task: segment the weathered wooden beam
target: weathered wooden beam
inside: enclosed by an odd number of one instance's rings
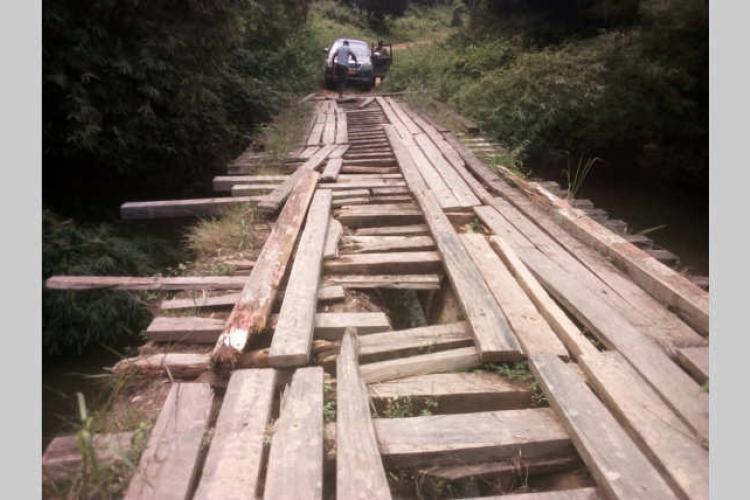
[[[197,383],[177,383],[172,385],[158,418],[150,434],[147,446],[141,456],[137,467],[124,496],[125,499],[181,499],[188,498],[198,472],[199,457],[212,409],[213,401],[213,392],[209,384]]]
[[[368,227],[356,229],[354,234],[358,236],[384,236],[407,235],[415,236],[426,235],[430,235],[429,227],[425,224],[418,224],[414,225],[389,226],[379,227]]]
[[[309,367],[296,370],[281,403],[279,419],[275,423],[270,449],[264,487],[264,498],[270,500],[303,498],[317,500],[323,497],[323,458],[324,454],[323,423],[323,370],[319,367]]]
[[[269,354],[269,365],[278,367],[303,366],[309,362],[314,326],[323,255],[331,209],[331,192],[326,190],[318,190],[315,194],[308,213],[306,225],[300,240],[275,329]]]
[[[365,364],[360,367],[360,371],[364,380],[369,383],[382,382],[407,377],[475,368],[481,364],[480,358],[477,348],[472,346],[463,348],[452,349],[438,352],[376,362]]]
[[[332,218],[329,222],[328,227],[323,255],[323,259],[331,259],[338,256],[338,247],[340,239],[343,234],[343,225],[337,220]]]
[[[243,184],[261,184],[272,185],[284,181],[289,176],[283,175],[237,175],[231,176],[217,176],[213,178],[213,187],[214,191],[231,191],[233,186]]]
[[[356,235],[352,236],[344,236],[341,240],[341,249],[343,253],[367,253],[397,251],[426,251],[435,249],[435,241],[429,236],[363,236]]]
[[[336,182],[340,172],[342,165],[343,160],[340,158],[333,159],[329,159],[322,173],[321,180],[325,182]]]
[[[141,277],[119,276],[67,276],[59,275],[50,277],[45,284],[46,288],[60,290],[77,290],[104,289],[142,291],[209,290],[229,290],[242,288],[247,279],[246,277],[226,276],[167,277]]]
[[[441,277],[437,274],[403,274],[401,275],[330,275],[325,277],[324,283],[326,286],[337,285],[344,287],[346,289],[364,289],[381,288],[402,289],[425,290],[436,290],[440,288],[440,283]]]
[[[404,176],[420,206],[444,262],[444,266],[464,312],[472,328],[478,350],[483,361],[519,359],[522,355],[519,346],[505,317],[468,253],[462,245],[454,229],[432,193],[417,173],[412,158],[393,129],[386,126],[386,132],[397,155]]]
[[[395,274],[403,272],[420,273],[426,274],[440,271],[442,266],[440,256],[437,252],[429,251],[419,251],[415,252],[389,252],[354,254],[341,255],[336,259],[324,262],[324,268],[327,273],[334,274],[352,274],[356,273],[369,274]]]
[[[336,462],[336,489],[337,497],[366,500],[371,499],[391,499],[390,490],[386,477],[371,416],[367,390],[358,369],[356,338],[354,331],[348,331],[344,336],[337,364],[337,401],[336,434],[337,451]]]
[[[78,435],[74,435],[59,436],[52,439],[45,449],[42,459],[42,473],[44,482],[55,482],[73,479],[80,472],[84,461],[81,451],[81,443]],[[133,447],[134,431],[108,434],[94,434],[92,441],[93,448],[98,466],[107,466],[117,463],[121,463],[128,455]]]
[[[120,208],[120,217],[126,220],[187,217],[194,217],[220,214],[230,208],[245,205],[263,200],[264,196],[238,196],[234,197],[205,198],[176,200],[127,202],[122,204]]]
[[[313,171],[320,166],[337,147],[334,145],[329,145],[323,147],[304,163],[280,185],[271,193],[265,196],[263,200],[258,203],[258,208],[272,212],[276,212],[302,181],[303,178],[309,178],[309,172]],[[316,176],[315,182],[318,182]]]
[[[692,347],[690,348],[682,348],[677,350],[677,362],[701,384],[705,384],[709,379],[709,351],[708,347]]]
[[[205,500],[217,498],[254,498],[259,492],[258,488],[262,480],[261,476],[264,447],[268,423],[271,417],[277,373],[274,369],[250,369],[248,370],[235,370],[231,375],[218,416],[199,485],[193,498],[197,500]]]
[[[540,354],[530,358],[530,366],[541,385],[549,402],[561,419],[579,453],[599,486],[609,497],[627,499],[637,498],[664,499],[678,498],[657,471],[605,407],[586,386],[584,379],[562,361],[554,355]]]
[[[221,295],[171,299],[162,301],[159,308],[163,311],[168,311],[190,309],[223,309],[233,307],[239,299],[240,293],[232,293]],[[318,291],[318,300],[324,302],[342,300],[346,297],[343,287],[339,286],[332,286],[330,287],[321,287]]]
[[[319,174],[313,171],[305,171],[301,176],[278,218],[257,259],[254,267],[241,293],[241,297],[232,311],[224,331],[218,340],[212,355],[212,360],[219,365],[233,365],[242,353],[251,334],[260,332],[265,329],[277,289],[284,275],[299,232],[318,180]]]
[[[368,388],[373,405],[381,412],[390,403],[406,400],[415,413],[427,408],[434,414],[468,413],[482,411],[504,410],[528,408],[532,405],[532,391],[517,384],[513,384],[501,376],[491,372],[469,372],[465,373],[441,373],[402,378],[397,380],[371,384]]]
[[[427,464],[433,465],[483,463],[492,460],[508,459],[520,456],[532,458],[539,457],[570,456],[573,448],[571,440],[551,409],[547,408],[512,410],[400,418],[379,418],[374,421],[381,453],[388,464],[397,467],[423,467]],[[337,454],[341,450],[337,445]]]

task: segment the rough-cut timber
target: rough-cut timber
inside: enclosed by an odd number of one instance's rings
[[[430,233],[429,227],[425,224],[417,224],[415,225],[391,226],[379,227],[360,228],[355,231],[355,235],[362,236],[383,236],[406,235],[416,236],[423,235],[429,235]]]
[[[120,208],[120,215],[122,219],[129,220],[146,219],[192,217],[220,214],[229,208],[248,204],[252,202],[259,202],[263,200],[264,196],[237,196],[233,197],[226,197],[157,201],[129,202],[123,203]]]
[[[355,328],[359,334],[363,335],[373,333],[387,331],[391,329],[390,323],[387,316],[382,312],[344,312],[340,313],[320,313],[316,314],[315,325],[315,338],[332,340],[337,340],[341,338],[347,328]]]
[[[709,460],[708,453],[691,434],[689,430],[663,402],[658,395],[617,352],[605,352],[593,357],[583,357],[580,363],[596,391],[618,419],[631,430],[631,436],[651,460],[664,474],[669,483],[683,498],[707,500],[709,496]]]
[[[530,493],[523,493],[495,496],[478,497],[473,500],[600,500],[603,498],[599,493],[595,487],[585,487],[583,488],[578,488],[562,490]]]
[[[284,393],[279,419],[275,422],[269,455],[264,490],[264,498],[269,500],[284,499],[321,499],[323,494],[323,370],[319,366],[295,370],[289,389]]]
[[[426,402],[431,402],[430,411],[434,414],[467,413],[472,412],[529,408],[532,403],[532,391],[514,384],[499,375],[488,372],[468,372],[466,373],[445,373],[408,377],[392,381],[372,384],[368,387],[371,399],[377,409],[383,409],[389,401],[404,399],[409,401],[415,412],[427,407]]]
[[[402,275],[331,275],[326,277],[324,283],[326,286],[339,285],[347,289],[360,289],[383,288],[425,290],[436,290],[440,288],[440,276],[436,274],[407,274]]]
[[[289,176],[283,175],[236,175],[234,176],[216,176],[213,180],[213,187],[214,191],[231,191],[233,186],[244,184],[261,184],[272,185],[284,181]]]
[[[218,417],[198,488],[194,497],[197,500],[206,500],[219,498],[248,499],[256,498],[261,477],[263,453],[267,425],[271,416],[273,397],[277,376],[276,371],[271,369],[234,370],[229,381]]]
[[[74,478],[79,471],[83,463],[79,435],[56,436],[45,449],[42,460],[43,480],[52,482]],[[98,466],[110,465],[121,462],[130,452],[133,446],[134,431],[109,434],[97,434],[93,436],[92,443]]]
[[[141,277],[119,276],[60,276],[51,276],[46,282],[45,286],[50,289],[69,290],[106,289],[140,291],[144,290],[157,291],[198,290],[229,290],[242,288],[246,281],[246,277],[223,276],[171,277]]]
[[[327,190],[318,190],[315,194],[308,213],[306,225],[299,243],[274,333],[269,354],[269,365],[278,367],[303,366],[309,362],[313,333],[324,248],[330,218],[331,204],[331,193]]]
[[[474,346],[462,348],[452,349],[444,351],[364,364],[359,368],[363,378],[367,383],[382,382],[412,376],[423,375],[475,368],[481,364],[479,354]]]
[[[331,259],[337,257],[338,253],[338,247],[339,241],[343,234],[343,227],[339,221],[332,218],[329,222],[324,250],[323,259]]]
[[[112,369],[114,374],[137,373],[148,376],[157,376],[166,375],[172,378],[195,378],[210,368],[210,357],[208,353],[169,352],[122,359]]]
[[[188,498],[196,476],[199,454],[211,413],[214,393],[208,384],[196,383],[177,383],[172,386],[165,402],[149,437],[148,443],[139,461],[138,466],[124,496],[125,499],[152,499],[156,500]]]
[[[411,273],[434,273],[440,271],[442,261],[439,254],[433,251],[418,251],[414,252],[383,252],[341,255],[336,259],[326,261],[324,265],[325,271],[332,274],[393,274],[410,272]]]
[[[709,351],[708,347],[691,347],[677,350],[677,362],[696,379],[699,383],[704,384],[709,381]]]
[[[157,342],[211,343],[215,342],[219,333],[221,332],[224,326],[224,321],[218,319],[206,317],[176,316],[158,316],[152,320],[147,329],[146,334],[150,340]]]
[[[521,456],[530,458],[541,457],[569,456],[573,448],[570,439],[550,408],[511,410],[401,418],[381,418],[374,421],[381,453],[388,464],[398,467],[422,467],[426,464],[434,465],[478,463]]]
[[[271,193],[267,195],[258,203],[258,207],[269,212],[276,212],[288,197],[290,197],[292,192],[297,190],[298,185],[304,184],[303,179],[305,178],[309,179],[309,172],[315,171],[338,146],[333,145],[329,145],[323,147],[304,163],[280,185]],[[318,180],[316,175],[315,182]]]
[[[336,438],[337,453],[336,460],[337,498],[369,500],[374,499],[390,499],[391,495],[385,473],[371,416],[367,390],[358,370],[356,335],[355,330],[350,330],[345,333],[337,363],[337,393]]]
[[[343,253],[367,253],[380,252],[403,251],[423,251],[435,249],[435,244],[433,239],[428,236],[344,236],[341,241],[341,245]]]
[[[568,351],[552,330],[532,302],[518,284],[503,262],[492,249],[484,235],[467,233],[460,236],[462,242],[480,271],[494,296],[507,318],[526,355],[531,355],[541,353],[548,353],[560,356],[568,356]]]
[[[444,262],[444,266],[464,312],[471,326],[481,358],[485,361],[495,360],[504,361],[521,358],[520,347],[511,330],[506,318],[493,298],[491,292],[460,241],[450,222],[441,209],[434,195],[427,187],[417,172],[411,157],[396,133],[391,127],[385,126],[390,141],[398,158],[404,176],[420,206]]]
[[[647,498],[653,500],[678,498],[657,471],[605,407],[587,387],[582,377],[554,355],[541,354],[530,358],[530,365],[552,406],[561,418],[583,460],[587,465],[599,487],[610,497],[621,499]]]
[[[278,287],[284,274],[320,174],[313,171],[307,171],[302,174],[297,185],[285,205],[264,245],[253,269],[242,291],[240,299],[232,311],[224,331],[220,337],[212,354],[212,360],[221,365],[234,365],[246,346],[249,335],[260,332],[265,328]]]
[[[336,182],[337,179],[342,166],[343,160],[340,158],[336,158],[334,159],[329,159],[324,169],[321,177],[321,181],[328,182]]]

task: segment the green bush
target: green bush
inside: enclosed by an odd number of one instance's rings
[[[137,238],[132,235],[120,235],[110,225],[80,226],[45,209],[43,216],[42,276],[44,280],[55,274],[86,275],[126,275],[145,276],[157,274],[166,264],[176,260],[177,256],[172,245],[163,240]],[[147,326],[150,315],[144,304],[136,295],[125,292],[96,290],[88,291],[69,291],[49,290],[45,288],[43,292],[43,349],[50,354],[60,354],[68,352],[81,352],[90,344],[120,345],[123,341],[134,338]]]

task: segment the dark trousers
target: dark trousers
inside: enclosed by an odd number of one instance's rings
[[[343,94],[343,92],[346,86],[346,81],[348,73],[348,66],[346,65],[334,64],[334,80],[336,88],[339,94]]]

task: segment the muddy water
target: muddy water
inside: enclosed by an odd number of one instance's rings
[[[632,234],[652,228],[657,228],[646,235],[660,246],[679,256],[681,266],[688,268],[691,273],[709,276],[709,243],[708,190],[676,184],[633,177],[612,176],[595,166],[578,193],[577,198],[591,200],[596,207],[607,211],[610,219],[621,219],[628,223],[628,232]],[[558,182],[564,189],[567,184],[566,177],[558,169],[537,167],[533,172],[534,177]]]

